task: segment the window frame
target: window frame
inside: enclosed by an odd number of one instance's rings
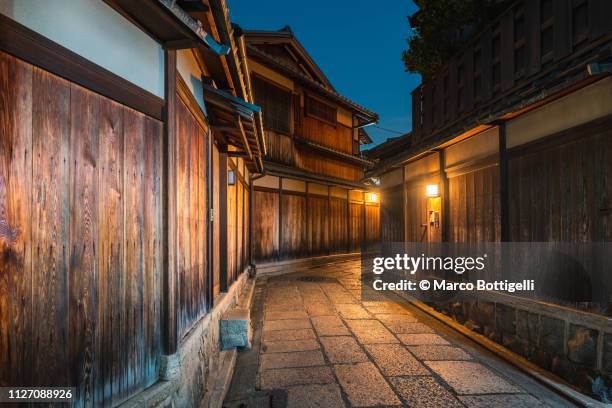
[[[337,106],[333,105],[314,95],[309,93],[304,93],[304,112],[305,116],[310,117],[328,124],[336,128],[338,122],[337,120],[338,110]],[[311,99],[329,108],[334,111],[335,120],[331,121],[328,119],[320,116],[310,111],[311,102],[310,101]]]
[[[252,75],[255,104],[257,104],[257,94],[255,91],[257,87],[254,83],[258,81],[265,83],[267,86],[275,88],[280,91],[286,93],[288,97],[289,105],[287,110],[288,124],[288,130],[281,129],[277,129],[270,127],[266,120],[266,110],[264,106],[260,106],[262,109],[264,124],[264,129],[277,133],[289,136],[293,134],[295,129],[294,116],[294,91],[291,89],[261,75],[253,72]]]

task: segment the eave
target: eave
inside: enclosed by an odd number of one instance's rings
[[[370,186],[357,182],[323,175],[292,167],[266,161],[264,162],[265,170],[265,174],[281,177],[289,177],[304,181],[333,186],[343,187],[349,189],[356,189],[364,191],[373,190]]]
[[[301,84],[316,91],[344,107],[350,110],[361,119],[361,126],[371,123],[377,122],[379,118],[377,114],[339,94],[333,90],[326,87],[318,81],[313,80],[307,76],[275,58],[267,53],[260,50],[252,46],[247,45],[248,54],[252,57],[256,57],[281,72],[301,82]]]
[[[221,135],[223,142],[236,147],[240,150],[241,155],[247,160],[253,162],[259,172],[263,172],[263,163],[260,137],[262,133],[258,131],[258,124],[256,119],[262,110],[259,107],[234,96],[227,92],[216,89],[203,83],[204,99],[211,123],[211,128],[217,135]]]
[[[184,49],[202,46],[209,49],[218,55],[227,55],[231,49],[228,45],[219,43],[209,34],[204,29],[201,23],[190,16],[172,0],[103,0],[110,6],[143,30],[167,49]]]
[[[340,160],[342,161],[364,166],[365,167],[372,167],[375,163],[371,161],[343,152],[331,148],[314,142],[310,140],[300,137],[295,136],[294,140],[297,145],[305,146],[313,150],[324,154]]]

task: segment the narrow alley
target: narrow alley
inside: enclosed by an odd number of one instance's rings
[[[257,279],[252,312],[254,334],[253,349],[239,352],[233,381],[224,406],[230,408],[263,406],[322,407],[408,406],[413,407],[549,407],[575,406],[453,330],[397,297],[362,288],[360,278],[360,261],[351,260],[315,267],[287,275]]]

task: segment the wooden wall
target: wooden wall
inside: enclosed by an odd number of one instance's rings
[[[385,190],[381,192],[380,205],[381,241],[386,243],[397,242],[404,242],[404,204],[403,187],[401,184]]]
[[[277,259],[279,256],[279,242],[280,220],[278,215],[280,207],[279,203],[280,201],[278,191],[263,190],[258,188],[254,190],[253,206],[252,213],[258,215],[252,219],[253,231],[253,256],[255,260]]]
[[[177,215],[178,246],[177,250],[178,264],[178,328],[179,338],[186,333],[197,320],[207,312],[208,294],[206,228],[207,207],[206,203],[207,187],[206,173],[207,169],[208,130],[200,113],[188,108],[191,103],[177,96],[176,120],[177,128],[177,194],[178,198]]]
[[[162,124],[157,121],[7,55],[0,53],[0,237],[0,385],[77,386],[76,406],[117,403],[157,381],[160,353],[160,289],[162,261]]]
[[[248,242],[248,214],[249,204],[247,191],[249,187],[247,181],[248,176],[243,159],[228,159],[228,170],[234,171],[236,175],[236,184],[227,186],[227,286],[231,285],[244,270],[247,266]]]
[[[359,251],[363,242],[377,242],[380,238],[380,225],[379,204],[349,201],[345,190],[345,199],[331,195],[283,190],[280,194],[278,189],[254,186],[253,214],[258,214],[253,219],[253,257],[256,262],[260,262]]]
[[[612,240],[612,222],[610,214],[612,191],[612,118],[608,118],[566,133],[555,140],[551,138],[509,151],[508,173],[509,183],[509,234],[512,241],[602,242]]]
[[[449,178],[449,206],[448,229],[450,242],[497,242],[501,240],[501,227],[499,181],[499,167],[495,165],[490,165],[472,171]]]

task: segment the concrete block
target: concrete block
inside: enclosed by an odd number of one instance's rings
[[[219,322],[220,334],[220,342],[222,350],[228,350],[232,348],[250,348],[252,343],[252,332],[250,320],[250,314],[248,309],[234,309],[225,313]]]

